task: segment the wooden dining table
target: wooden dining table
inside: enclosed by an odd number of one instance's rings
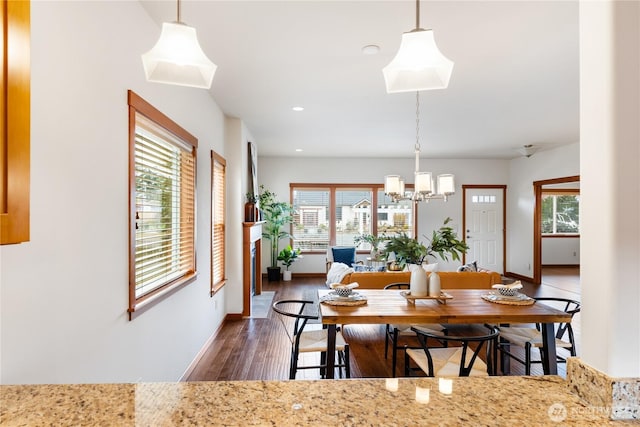
[[[327,378],[334,378],[335,370],[335,342],[337,325],[362,324],[422,324],[429,323],[452,324],[470,324],[479,323],[483,324],[540,323],[543,341],[543,369],[545,374],[557,375],[557,366],[554,323],[571,321],[571,315],[565,312],[537,302],[532,305],[507,305],[486,301],[481,296],[491,291],[484,289],[454,289],[442,290],[451,297],[443,303],[433,299],[417,299],[412,302],[400,294],[400,290],[357,290],[358,294],[367,298],[367,304],[351,306],[331,305],[320,302],[320,312],[323,325],[328,328],[327,369]],[[331,290],[318,290],[320,300]]]

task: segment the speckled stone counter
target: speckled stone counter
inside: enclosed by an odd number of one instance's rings
[[[0,387],[0,426],[39,426],[43,425],[78,426],[162,426],[185,425],[220,426],[404,426],[431,425],[453,426],[466,425],[473,426],[574,425],[578,426],[633,425],[632,421],[610,421],[606,409],[592,407],[570,392],[566,380],[555,376],[541,377],[502,377],[453,379],[451,395],[441,393],[438,379],[428,378],[394,380],[376,379],[297,381],[268,381],[165,383],[77,385],[21,385]]]

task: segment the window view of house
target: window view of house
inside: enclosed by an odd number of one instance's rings
[[[295,212],[292,226],[293,246],[303,251],[324,251],[329,246],[355,246],[354,240],[358,235],[369,234],[392,236],[403,232],[413,237],[413,207],[409,201],[394,202],[386,196],[381,188],[373,187],[348,189],[342,185],[323,188],[294,188],[292,204]],[[370,244],[361,241],[358,250],[370,250]],[[334,213],[336,218],[332,219],[330,213]],[[376,209],[371,208],[375,205]]]
[[[564,234],[579,234],[579,216],[580,194],[542,194],[542,219],[541,230],[543,235]]]

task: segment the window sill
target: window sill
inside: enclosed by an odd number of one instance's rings
[[[185,286],[195,281],[197,277],[197,273],[193,273],[183,277],[138,299],[128,310],[130,321],[142,314],[152,307],[159,303]]]

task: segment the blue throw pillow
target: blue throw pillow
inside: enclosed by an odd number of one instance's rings
[[[348,265],[346,266],[351,266],[355,261],[355,248],[332,248],[333,258],[334,262],[342,263]]]

